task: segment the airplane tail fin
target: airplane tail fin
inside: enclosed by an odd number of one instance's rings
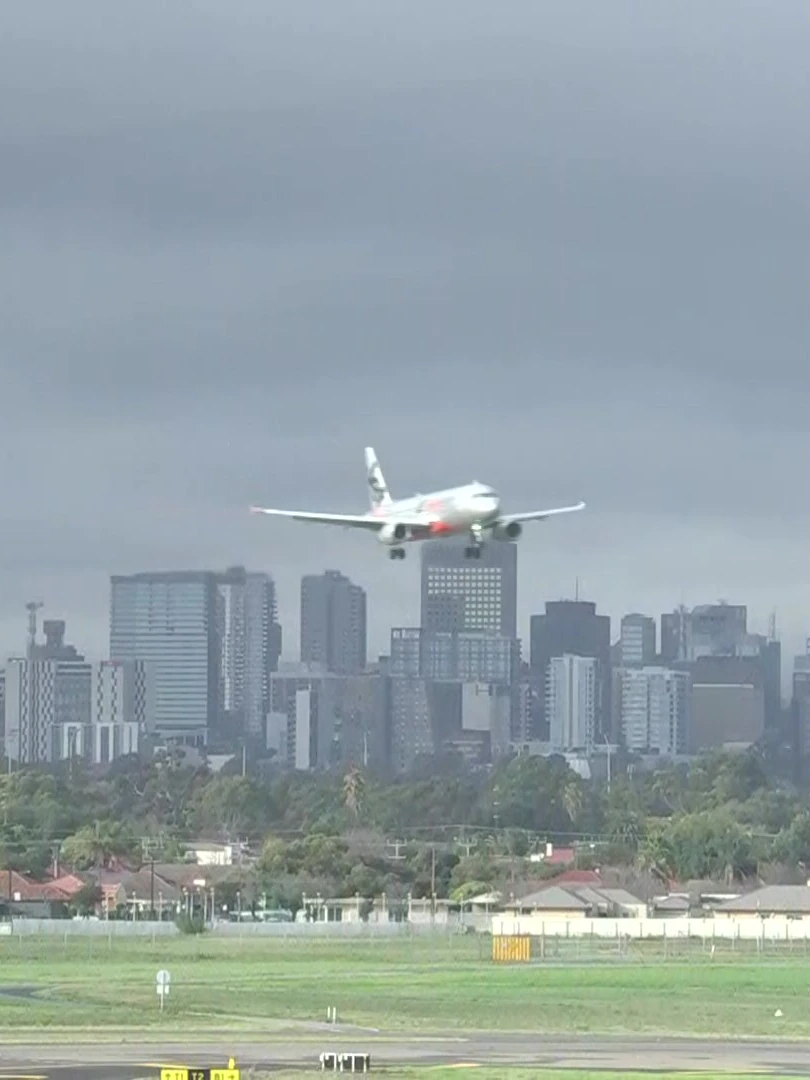
[[[372,508],[390,503],[392,499],[374,449],[370,447],[365,447],[365,461],[370,502]]]

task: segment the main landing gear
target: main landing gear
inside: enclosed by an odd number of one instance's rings
[[[400,559],[404,559],[406,555],[405,548],[392,548],[389,552],[389,558],[393,560]]]
[[[472,544],[465,548],[464,556],[468,559],[480,559],[481,555],[481,551],[483,544],[483,531],[480,526],[472,526],[471,531]]]

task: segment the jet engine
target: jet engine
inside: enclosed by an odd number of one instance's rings
[[[522,527],[520,523],[516,521],[512,521],[505,525],[497,524],[492,528],[492,536],[494,540],[503,541],[515,540],[522,534]]]
[[[391,545],[397,544],[402,542],[406,539],[407,533],[407,528],[405,524],[401,523],[388,523],[379,531],[378,536],[379,541],[384,544]]]

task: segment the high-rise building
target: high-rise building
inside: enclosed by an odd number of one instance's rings
[[[622,667],[637,667],[653,664],[656,656],[656,626],[655,621],[652,617],[637,613],[626,614],[622,619],[619,646],[619,662]]]
[[[762,738],[765,731],[766,713],[765,669],[759,656],[701,656],[691,665],[692,697],[688,752],[697,753],[707,749],[751,746]]]
[[[264,739],[266,718],[270,710],[270,675],[277,670],[281,649],[281,628],[278,622],[275,583],[268,573],[247,572],[244,567],[233,567],[218,578],[218,632],[221,642],[221,674],[222,712],[226,727],[234,738],[245,734],[256,739]]]
[[[12,657],[6,664],[6,694],[5,709],[7,754],[11,761],[26,764],[49,763],[62,757],[85,756],[87,752],[86,740],[91,718],[91,679],[92,665],[82,660],[34,660]]]
[[[128,662],[102,661],[91,666],[91,725],[88,742],[88,754],[95,764],[105,764],[121,756],[138,753],[142,736],[151,730],[154,720],[154,680],[152,671],[148,665],[141,661]]]
[[[356,674],[365,670],[367,657],[367,620],[365,591],[338,571],[329,570],[322,574],[304,576],[301,583],[301,662],[319,667],[326,672],[337,674]]]
[[[454,541],[432,541],[421,546],[421,626],[423,630],[447,632],[489,632],[513,639],[517,637],[517,545],[512,542],[490,542],[481,549],[481,558],[473,561],[464,558],[464,545]]]
[[[218,575],[205,571],[142,572],[129,576],[113,576],[111,582],[110,658],[119,661],[145,661],[154,671],[155,732],[164,739],[188,745],[204,746],[220,712],[221,700],[220,688],[222,663],[218,619]]]
[[[661,657],[665,663],[692,662],[702,656],[719,655],[736,655],[737,650],[747,635],[747,609],[745,605],[718,604],[701,605],[689,610],[682,607],[671,613],[664,613],[661,617]]]
[[[590,752],[594,743],[596,707],[597,662],[595,658],[567,654],[551,658],[548,664],[546,678],[546,712],[549,722],[551,748],[560,751],[584,750]]]
[[[743,605],[733,605],[722,602],[717,604],[697,606],[690,611],[683,607],[661,617],[661,657],[668,664],[698,664],[711,659],[731,658],[754,661],[758,671],[742,678],[742,683],[762,685],[764,697],[764,724],[769,731],[775,732],[781,725],[781,644],[775,637],[775,624],[771,636],[749,633],[747,629],[747,608]],[[698,735],[703,725],[704,710],[698,701],[693,734]],[[730,685],[742,685],[735,674]],[[750,722],[741,729],[753,730]],[[750,664],[745,669],[754,672]],[[741,672],[744,666],[736,665]],[[727,723],[731,723],[730,714]]]
[[[810,769],[810,638],[807,638],[805,653],[795,656],[792,678],[792,690],[791,709],[793,729],[793,737],[791,741],[795,749],[794,776],[795,781],[806,782]]]
[[[459,632],[429,631],[422,628],[393,628],[391,634],[390,668],[393,675],[408,677],[421,677],[436,681],[456,681],[482,683],[510,686],[516,683],[519,675],[521,643],[519,639],[510,639],[496,632]]]
[[[302,770],[314,768],[345,767],[352,764],[379,768],[387,766],[390,752],[390,738],[388,718],[388,681],[384,676],[368,674],[350,675],[315,674],[305,669],[297,671],[292,664],[292,670],[279,671],[271,676],[272,711],[270,719],[270,733],[275,742],[273,748],[286,765]]]
[[[622,669],[618,672],[620,687],[620,710],[623,743],[628,750],[642,754],[658,754],[664,756],[675,756],[687,753],[690,712],[690,677],[688,672],[652,665],[647,667]]]
[[[613,736],[611,729],[611,675],[610,616],[596,614],[596,605],[591,602],[576,600],[547,601],[544,614],[532,616],[530,622],[530,661],[531,675],[538,685],[544,685],[550,659],[567,655],[590,657],[596,660],[595,740],[600,742]],[[535,718],[534,738],[546,741],[550,738],[549,722],[545,710],[545,696],[541,693],[538,697],[538,714]]]

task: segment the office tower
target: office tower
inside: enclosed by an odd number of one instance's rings
[[[421,677],[439,681],[481,682],[490,684],[509,685],[516,683],[519,675],[521,643],[519,639],[511,639],[492,632],[445,632],[406,627],[391,629],[390,671],[392,675],[407,677]]]
[[[656,626],[655,621],[652,617],[636,613],[626,614],[622,619],[621,626],[619,648],[619,662],[621,667],[637,667],[653,664],[656,656]]]
[[[270,674],[277,670],[281,647],[281,629],[278,623],[275,584],[269,574],[246,571],[244,567],[233,567],[218,578],[218,632],[221,642],[221,685],[223,718],[231,739],[246,735],[263,740],[270,703]]]
[[[188,745],[205,746],[220,711],[221,653],[218,629],[218,575],[205,571],[169,571],[111,577],[110,656],[112,660],[146,662],[154,671],[155,731],[160,737]]]
[[[315,768],[345,767],[353,765],[383,768],[388,764],[390,749],[388,714],[388,680],[383,676],[365,673],[356,675],[314,674],[303,665],[290,665],[270,676],[272,708],[268,729],[268,745],[285,764],[300,770]]]
[[[593,602],[563,600],[546,602],[545,614],[532,616],[530,622],[530,662],[531,676],[539,686],[544,685],[549,663],[552,658],[570,655],[593,658],[597,660],[594,740],[601,742],[606,738],[615,738],[615,733],[611,731],[611,675],[610,616],[596,614],[596,606]],[[538,714],[535,718],[535,738],[546,741],[550,734],[545,708],[545,696],[541,693],[538,697]]]
[[[766,720],[766,688],[765,669],[759,656],[719,656],[701,656],[691,665],[692,699],[689,752],[695,754],[707,749],[751,746],[764,736]]]
[[[473,561],[464,558],[464,544],[452,541],[432,541],[421,545],[421,628],[428,631],[457,632],[485,631],[513,639],[517,637],[517,545],[511,542],[492,542],[485,544],[481,551],[481,558]]]
[[[764,724],[771,731],[779,730],[781,720],[781,643],[775,639],[775,618],[769,636],[749,633],[747,629],[747,608],[743,605],[733,605],[722,603],[698,606],[690,611],[682,607],[674,612],[662,615],[661,645],[662,659],[669,664],[695,664],[711,658],[732,658],[755,661],[756,673],[751,665],[738,665],[739,673],[745,669],[749,674],[734,674],[734,665],[729,666],[733,686],[754,682],[757,686],[762,685],[764,697]],[[699,734],[703,722],[701,718],[702,710],[699,706],[692,733]]]
[[[664,613],[661,617],[661,656],[666,663],[691,662],[702,656],[715,655],[734,655],[747,636],[747,606],[719,603],[712,605],[700,605],[690,611],[682,607],[671,613]]]
[[[582,750],[589,752],[593,746],[595,730],[596,706],[597,659],[567,654],[549,659],[546,677],[546,713],[549,723],[551,748],[561,751]]]
[[[365,670],[367,654],[366,592],[338,571],[330,570],[322,574],[304,576],[301,583],[301,663],[317,666],[327,672],[338,674],[355,674]]]
[[[686,753],[690,718],[690,675],[686,672],[652,665],[641,668],[626,668],[618,671],[622,741],[628,750],[642,754],[658,754],[664,756],[673,756]]]

